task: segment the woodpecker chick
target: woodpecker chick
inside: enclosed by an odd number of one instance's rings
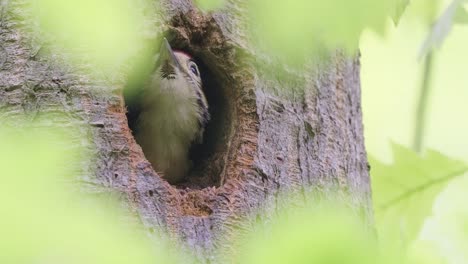
[[[176,183],[182,180],[192,165],[189,155],[189,150],[192,144],[198,144],[202,142],[204,129],[210,118],[207,101],[203,92],[200,73],[197,65],[191,56],[181,51],[173,51],[167,40],[164,38],[155,70],[152,74],[147,87],[145,87],[142,99],[141,112],[137,122],[136,139],[142,148],[146,157],[160,174],[170,183]]]

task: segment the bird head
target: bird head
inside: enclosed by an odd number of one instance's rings
[[[159,70],[162,79],[171,80],[177,80],[181,78],[186,79],[190,83],[200,88],[202,87],[202,83],[199,69],[193,58],[185,52],[173,50],[166,38],[165,37],[161,47],[160,52],[158,60]]]
[[[171,94],[183,101],[191,101],[196,107],[196,111],[202,125],[204,126],[209,119],[208,104],[204,93],[200,70],[193,57],[186,53],[178,50],[173,50],[166,38],[165,37],[161,46],[158,60],[156,73],[153,77],[153,83],[159,83],[160,92],[166,94]]]

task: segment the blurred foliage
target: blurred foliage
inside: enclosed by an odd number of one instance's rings
[[[225,3],[225,0],[195,0],[195,2],[198,8],[199,8],[202,10],[209,11],[213,11],[215,10],[223,7]]]
[[[411,263],[440,263],[463,264],[468,263],[467,248],[468,234],[462,231],[468,217],[461,212],[467,210],[466,199],[467,178],[466,141],[464,136],[468,128],[462,118],[468,111],[465,102],[467,93],[465,88],[467,80],[464,74],[466,59],[465,47],[467,28],[456,24],[462,24],[466,17],[466,2],[453,0],[441,1],[411,0],[397,28],[392,25],[388,26],[390,34],[383,38],[367,31],[361,41],[362,63],[363,106],[366,143],[367,150],[381,160],[388,160],[385,143],[390,139],[408,145],[412,129],[417,121],[412,115],[416,108],[414,103],[419,99],[416,92],[420,79],[423,64],[417,57],[432,52],[434,56],[434,69],[430,78],[433,88],[428,100],[428,129],[424,130],[428,145],[465,161],[461,162],[434,151],[428,151],[422,156],[394,143],[393,147],[393,163],[387,164],[371,159],[372,190],[376,216],[376,224],[382,249],[393,255],[397,254]],[[428,28],[433,28],[424,42]]]
[[[438,14],[439,10],[444,4],[447,0],[410,0],[410,2],[407,7],[408,9],[412,7],[413,14],[415,19],[416,18],[422,20],[426,25],[430,25],[434,20]]]
[[[395,4],[394,11],[392,15],[392,18],[395,24],[399,24],[398,23],[401,17],[405,11],[407,7],[410,2],[410,0],[394,0],[396,1]]]
[[[461,177],[451,182],[446,190],[442,192],[434,206],[433,215],[429,218],[421,235],[421,239],[423,239],[429,243],[433,244],[438,250],[443,252],[449,263],[463,264],[468,262],[468,205],[466,202],[466,191],[468,188],[468,173],[465,173],[465,177]]]
[[[42,37],[48,38],[59,45],[65,47],[77,57],[85,57],[96,63],[98,68],[114,66],[135,53],[142,43],[142,37],[141,32],[145,23],[141,8],[144,6],[144,0],[139,1],[121,0],[69,0],[65,1],[61,0],[31,0],[33,11],[38,19],[42,32]]]
[[[269,50],[271,54],[277,55],[291,62],[298,63],[306,62],[309,58],[336,48],[341,48],[353,54],[357,51],[360,34],[364,28],[371,28],[378,32],[383,34],[386,18],[392,15],[396,20],[403,11],[405,3],[398,0],[356,0],[352,1],[334,0],[325,1],[321,0],[306,0],[278,1],[257,0],[249,2],[250,26],[252,30],[252,35],[259,47]]]
[[[306,205],[299,206],[293,203],[287,205],[288,210],[282,210],[279,215],[273,218],[268,222],[258,223],[254,231],[248,234],[246,238],[237,244],[241,245],[230,263],[252,263],[261,264],[290,263],[321,263],[332,264],[345,263],[350,264],[357,263],[362,264],[391,263],[379,258],[379,251],[371,230],[366,228],[362,223],[362,219],[358,219],[355,212],[346,207],[340,202],[309,201]]]
[[[425,219],[430,216],[435,199],[451,180],[464,174],[468,169],[468,165],[460,161],[454,160],[434,151],[428,151],[422,157],[416,153],[402,146],[393,144],[394,161],[390,166],[371,159],[372,173],[372,184],[373,200],[377,227],[383,248],[388,251],[393,250],[397,252],[402,250],[401,255],[418,236],[423,226]]]
[[[412,243],[409,249],[407,258],[409,263],[418,264],[448,264],[447,260],[442,254],[438,248],[435,244],[430,242],[421,240],[418,240]]]
[[[468,24],[468,12],[466,8],[466,1],[462,2],[461,1],[459,8],[457,8],[457,11],[454,17],[454,23],[459,24]]]
[[[81,163],[74,150],[70,150],[70,146],[76,146],[73,140],[67,136],[68,131],[50,128],[35,128],[29,124],[28,128],[12,128],[0,127],[0,175],[2,183],[0,187],[0,209],[3,213],[0,222],[0,249],[0,263],[114,263],[154,263],[155,259],[163,263],[176,263],[165,248],[151,248],[149,241],[145,241],[144,237],[136,231],[132,231],[123,225],[115,224],[123,220],[114,218],[119,214],[111,211],[108,202],[104,208],[97,200],[85,201],[83,192],[78,197],[75,189],[69,188],[77,168]]]

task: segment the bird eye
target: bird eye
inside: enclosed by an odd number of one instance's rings
[[[199,76],[199,72],[197,66],[194,62],[190,62],[189,64],[189,68],[191,72],[197,76]]]

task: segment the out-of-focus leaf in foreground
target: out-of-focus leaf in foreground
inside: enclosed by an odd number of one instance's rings
[[[413,264],[449,264],[444,256],[442,256],[441,252],[437,245],[428,241],[421,240],[417,240],[410,246],[408,254],[408,263]]]
[[[352,1],[334,0],[301,0],[285,1],[253,0],[249,3],[250,26],[252,29],[252,34],[257,41],[259,46],[268,50],[272,53],[288,59],[293,62],[303,63],[308,58],[326,50],[340,48],[353,53],[357,50],[359,37],[364,28],[369,27],[379,32],[383,32],[386,19],[392,12],[396,4],[394,0],[356,0]]]
[[[426,218],[431,215],[431,210],[436,197],[447,185],[449,181],[462,174],[468,170],[468,166],[462,162],[452,159],[434,151],[428,151],[422,156],[402,146],[394,144],[393,149],[394,163],[389,165],[371,159],[372,190],[376,221],[376,226],[379,232],[379,237],[383,246],[387,250],[396,250],[407,247],[409,243],[416,239]]]
[[[359,264],[369,264],[384,263],[379,258],[376,244],[369,231],[354,217],[352,212],[339,205],[331,204],[314,208],[290,209],[290,213],[280,212],[280,216],[267,224],[261,224],[246,240],[241,242],[239,254],[236,254],[234,263],[248,263],[263,264],[288,263],[294,264],[299,263],[323,263],[332,264],[336,263]]]
[[[12,129],[0,128],[0,209],[2,213],[0,220],[0,263],[87,263],[91,264],[146,263],[173,263],[162,248],[158,255],[144,239],[117,223],[123,220],[106,213],[108,209],[89,201],[81,203],[81,197],[76,197],[77,190],[71,191],[72,174],[81,163],[70,150],[74,143],[60,132],[49,129],[33,129],[27,130],[16,128]]]
[[[451,182],[447,188],[442,192],[434,206],[432,217],[427,220],[420,238],[437,246],[440,253],[448,260],[447,263],[460,264],[468,263],[468,206],[466,196],[468,185],[468,173],[464,173],[463,177],[458,178]]]
[[[462,5],[457,9],[454,19],[454,23],[459,24],[468,24],[468,10],[467,12],[466,6]]]
[[[33,10],[39,19],[41,28],[46,35],[51,37],[52,41],[67,47],[81,57],[85,56],[90,58],[101,65],[111,65],[119,62],[119,59],[125,58],[129,53],[134,52],[141,41],[141,36],[138,35],[144,23],[142,12],[139,8],[142,1],[118,0],[69,0],[65,1],[61,0],[38,0],[33,2]]]
[[[395,1],[394,8],[394,13],[392,14],[392,18],[394,22],[397,25],[399,23],[400,19],[407,7],[410,2],[410,0],[393,0]]]
[[[225,4],[225,0],[195,0],[196,5],[202,10],[209,11],[215,10],[221,8]]]

